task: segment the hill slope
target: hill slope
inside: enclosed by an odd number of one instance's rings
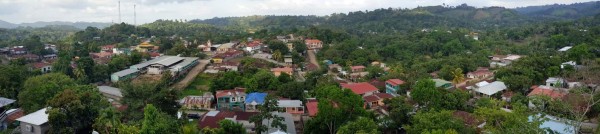
[[[600,13],[600,1],[593,1],[591,2],[577,3],[565,5],[566,4],[558,4],[538,6],[531,6],[525,7],[515,8],[515,10],[522,14],[529,16],[535,17],[539,17],[559,19],[577,19],[579,18],[593,16]]]

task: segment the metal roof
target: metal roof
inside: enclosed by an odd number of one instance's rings
[[[99,91],[102,93],[104,93],[112,95],[119,97],[123,97],[122,94],[121,90],[118,88],[107,86],[98,86]]]
[[[5,107],[3,106],[9,105],[15,102],[16,101],[11,99],[0,97],[0,107]]]
[[[35,125],[40,125],[48,122],[48,115],[46,112],[47,108],[43,108],[33,113],[29,114],[17,119],[17,121],[19,121]]]
[[[151,64],[160,64],[164,66],[170,66],[174,64],[183,60],[184,60],[184,58],[175,56],[162,56],[164,57],[160,57],[159,60]]]
[[[504,84],[505,83],[500,81],[497,81],[490,83],[476,89],[474,90],[477,92],[488,95],[492,95],[503,90],[506,90],[507,88],[508,87]]]
[[[302,105],[302,101],[298,100],[279,100],[278,103],[278,107],[303,107]]]
[[[113,75],[115,75],[119,77],[125,76],[130,74],[138,72],[138,70],[136,69],[128,68],[130,69],[126,69],[112,74]]]

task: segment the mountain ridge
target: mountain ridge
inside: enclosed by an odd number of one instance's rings
[[[4,28],[11,29],[19,27],[28,27],[39,28],[49,26],[72,26],[79,29],[84,29],[90,26],[92,27],[103,28],[107,27],[113,24],[114,23],[94,22],[86,22],[80,21],[76,22],[60,21],[40,21],[28,23],[22,23],[18,24],[12,23],[6,21],[0,20],[0,28]]]

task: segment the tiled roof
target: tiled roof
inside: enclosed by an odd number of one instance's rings
[[[543,95],[548,96],[553,99],[559,99],[565,96],[567,94],[560,91],[549,88],[551,87],[541,86],[537,86],[532,92],[528,94],[528,96]]]
[[[304,43],[309,44],[322,43],[322,41],[315,39],[308,39],[304,41],[306,42]]]
[[[257,112],[241,112],[223,111],[210,111],[206,113],[202,116],[202,117],[198,122],[198,128],[203,128],[207,127],[212,128],[219,128],[218,122],[225,119],[226,118],[235,118],[236,121],[242,120],[247,121],[253,116],[259,113]]]
[[[44,67],[50,65],[50,64],[42,62],[34,62],[36,63],[32,63],[32,66],[37,69],[43,68]]]
[[[354,93],[359,94],[365,94],[363,93],[378,91],[378,89],[374,86],[368,83],[364,82],[362,83],[344,84],[341,86],[344,88],[352,90]]]
[[[390,79],[385,82],[388,83],[394,86],[404,84],[405,82],[399,79]]]
[[[316,116],[316,115],[318,111],[318,101],[315,99],[308,99],[306,105],[308,112],[309,116]]]
[[[375,94],[363,97],[364,101],[367,102],[373,102],[378,101],[384,99],[393,98],[394,96],[390,94],[384,93],[375,93]]]
[[[293,70],[293,69],[288,67],[285,67],[281,68],[272,68],[271,71],[274,72],[292,72]]]
[[[246,88],[235,88],[237,89],[228,90],[224,90],[216,91],[216,97],[218,98],[228,96],[246,96],[245,89]]]

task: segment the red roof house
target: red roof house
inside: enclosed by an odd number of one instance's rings
[[[390,79],[385,82],[393,86],[396,86],[404,84],[405,82],[399,79]]]
[[[366,67],[361,65],[359,66],[351,66],[351,71],[354,72],[363,72]]]
[[[307,99],[306,108],[307,106],[308,113],[310,117],[315,117],[318,112],[318,101],[316,99],[312,98],[311,99]]]
[[[368,106],[370,108],[374,108],[386,105],[382,102],[386,99],[393,98],[394,96],[390,94],[384,93],[375,93],[372,95],[362,97],[365,102],[366,106]]]
[[[360,83],[344,84],[340,85],[343,87],[341,88],[349,89],[356,94],[360,95],[365,96],[371,95],[378,92],[378,89],[374,86],[368,83],[364,82]]]
[[[560,99],[564,97],[567,93],[559,91],[560,90],[555,90],[550,87],[544,86],[538,86],[534,88],[533,91],[528,94],[528,96],[532,96],[543,95],[547,96],[553,99]]]

